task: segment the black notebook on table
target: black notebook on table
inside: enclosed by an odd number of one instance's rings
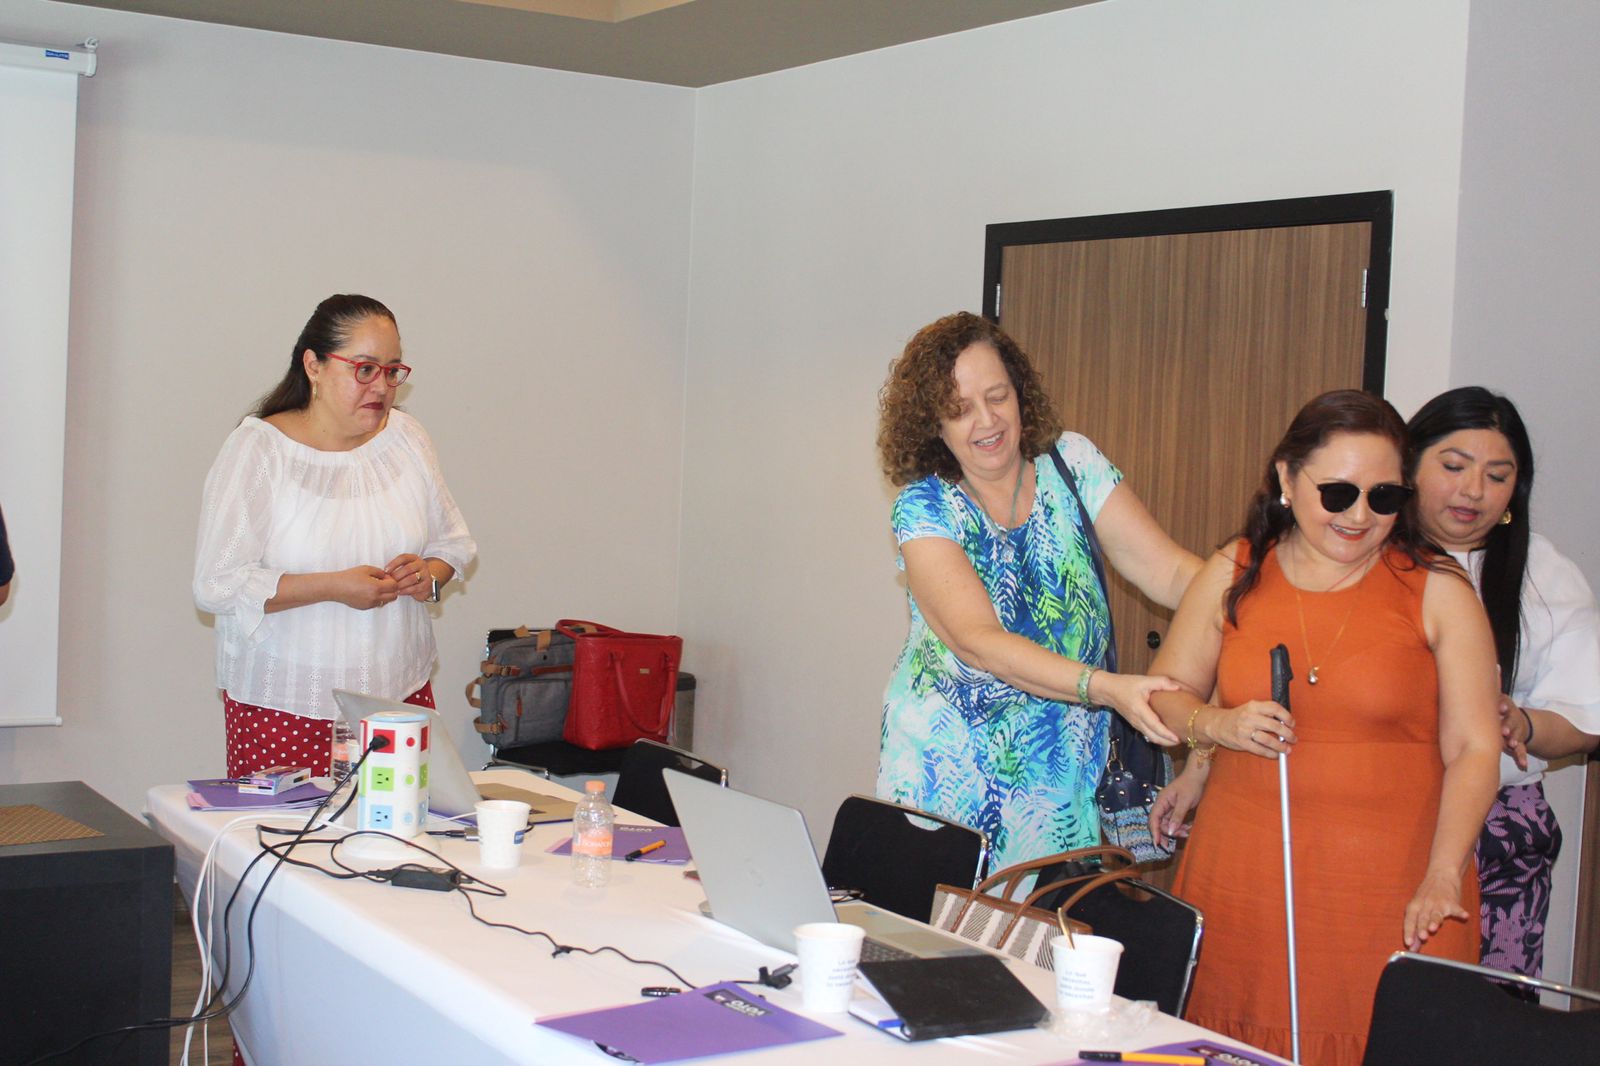
[[[1048,1010],[998,958],[988,953],[940,957],[860,962],[859,970],[882,1000],[894,1011],[900,1022],[900,1029],[886,1028],[892,1034],[911,1041],[1013,1030],[1034,1026],[1048,1015]]]

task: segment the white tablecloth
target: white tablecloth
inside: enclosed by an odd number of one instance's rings
[[[255,1066],[313,1066],[320,1063],[616,1063],[595,1047],[535,1025],[540,1017],[638,1002],[641,987],[678,984],[662,969],[630,963],[614,954],[553,956],[547,941],[474,922],[461,895],[400,888],[364,880],[338,880],[287,865],[272,878],[255,919],[255,973],[248,993],[229,1020]],[[636,958],[664,961],[695,986],[756,977],[759,966],[774,967],[794,959],[700,915],[701,888],[677,866],[615,863],[609,887],[596,890],[571,885],[568,860],[545,852],[570,832],[570,822],[530,829],[519,869],[493,872],[479,868],[476,845],[458,839],[424,838],[429,847],[475,876],[506,889],[506,898],[472,897],[482,918],[548,932],[562,943],[594,948],[610,944]],[[969,1063],[980,1060],[1043,1064],[1073,1060],[1077,1045],[1042,1029],[907,1045],[846,1016],[815,1015],[844,1037],[714,1060],[788,1066],[816,1063]],[[175,844],[180,885],[191,901],[205,851],[234,815],[189,810],[184,786],[159,786],[148,792],[147,814],[155,829]],[[259,847],[250,824],[229,830],[218,849],[219,926],[222,903]],[[1095,1045],[1128,1050],[1202,1035],[1205,1031],[1163,1014],[1139,1031]],[[246,963],[244,918],[272,861],[258,863],[234,908],[231,993],[238,989]],[[1044,1002],[1053,1003],[1053,975],[1021,964],[1014,969]],[[758,990],[777,1005],[803,1014],[797,984],[781,991]],[[497,769],[474,776],[529,787],[528,776]],[[301,845],[294,855],[327,866],[327,846]],[[298,827],[306,816],[262,813],[253,820]],[[212,1061],[227,1061],[227,1050],[213,1047]],[[562,790],[543,781],[530,787],[549,792]]]

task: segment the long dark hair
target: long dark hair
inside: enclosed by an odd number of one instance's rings
[[[306,409],[311,399],[311,387],[302,362],[302,353],[309,348],[325,364],[327,355],[347,342],[352,331],[365,318],[376,315],[395,321],[393,313],[379,301],[363,295],[339,294],[324,299],[316,308],[302,330],[291,353],[288,369],[280,382],[257,402],[250,414],[262,419],[285,411]]]
[[[1535,474],[1534,457],[1527,431],[1515,405],[1507,398],[1475,385],[1452,389],[1433,398],[1414,414],[1407,426],[1412,452],[1407,469],[1408,479],[1414,479],[1422,452],[1443,438],[1460,430],[1489,429],[1504,435],[1516,460],[1515,482],[1508,510],[1513,519],[1509,524],[1492,526],[1484,543],[1479,592],[1493,631],[1503,693],[1511,693],[1520,648],[1521,592],[1525,576],[1530,534],[1530,506]]]
[[[1369,434],[1383,437],[1393,444],[1405,470],[1408,460],[1408,441],[1405,424],[1393,406],[1381,398],[1356,389],[1329,391],[1311,400],[1299,411],[1268,460],[1263,480],[1248,505],[1242,537],[1249,547],[1248,563],[1229,589],[1224,600],[1228,622],[1237,625],[1237,604],[1256,586],[1266,553],[1294,526],[1292,510],[1279,502],[1286,488],[1279,481],[1276,463],[1285,462],[1291,475],[1297,474],[1312,454],[1338,433]],[[1412,564],[1433,567],[1420,553],[1408,513],[1402,508],[1385,544],[1399,549]]]

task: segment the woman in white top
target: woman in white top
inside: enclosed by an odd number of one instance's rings
[[[1545,799],[1541,778],[1548,760],[1593,751],[1600,736],[1600,611],[1581,570],[1528,526],[1535,463],[1526,429],[1513,403],[1478,386],[1448,390],[1426,404],[1409,420],[1417,525],[1429,540],[1452,554],[1473,576],[1493,628],[1504,696],[1500,704],[1505,751],[1501,759],[1500,790],[1477,846],[1481,899],[1482,956],[1484,964],[1533,976],[1540,975],[1552,869],[1561,845],[1561,831]]]
[[[475,556],[476,546],[444,482],[430,439],[416,420],[393,406],[397,388],[408,377],[394,315],[368,296],[335,295],[320,303],[293,348],[287,374],[228,437],[205,482],[193,587],[198,608],[216,616],[218,685],[224,696],[230,777],[284,763],[328,773],[334,688],[433,706],[429,676],[437,654],[427,604]]]

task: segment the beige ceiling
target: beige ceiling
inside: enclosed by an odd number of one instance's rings
[[[1086,4],[1096,0],[57,0],[126,11],[692,87],[704,86]]]

